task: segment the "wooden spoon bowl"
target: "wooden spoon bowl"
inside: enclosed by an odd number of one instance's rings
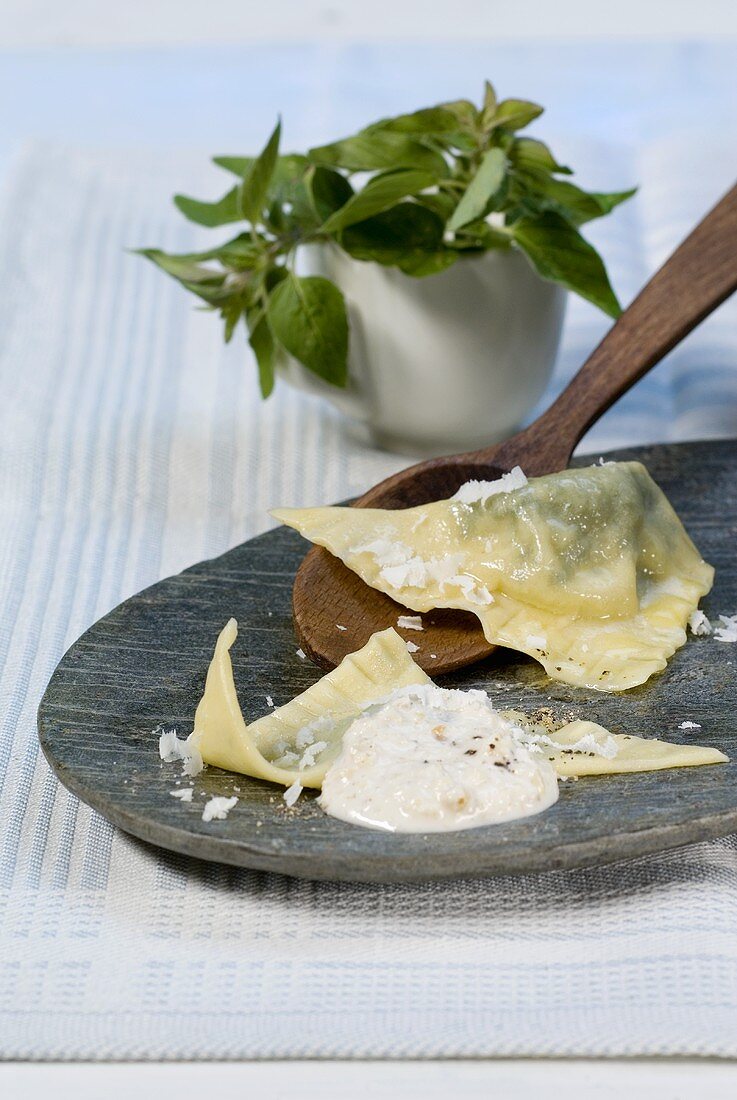
[[[537,421],[508,440],[482,450],[424,461],[389,477],[352,503],[356,507],[399,509],[448,498],[468,479],[494,480],[518,464],[530,477],[565,469],[577,443],[607,409],[737,288],[737,189],[735,185],[692,232],[621,315],[561,395]],[[293,604],[296,629],[301,647],[320,667],[333,668],[348,653],[360,648],[375,631],[397,626],[397,618],[408,610],[369,586],[324,548],[314,547],[307,554],[295,578]],[[408,631],[404,635],[420,646],[414,658],[428,673],[441,675],[489,656],[494,647],[485,639],[475,615],[452,610],[436,610],[423,615],[423,634]]]

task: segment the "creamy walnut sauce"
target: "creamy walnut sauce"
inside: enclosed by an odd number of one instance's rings
[[[395,832],[433,832],[458,830],[508,821],[536,814],[551,806],[558,798],[557,774],[548,759],[525,746],[516,727],[493,707],[485,692],[441,689],[430,684],[401,688],[354,720],[344,734],[341,753],[325,774],[319,804],[328,814],[359,825]]]

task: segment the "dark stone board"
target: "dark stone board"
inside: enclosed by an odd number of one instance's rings
[[[54,673],[38,711],[41,748],[61,782],[110,821],[146,842],[205,859],[315,879],[392,882],[535,872],[605,863],[671,848],[737,831],[737,645],[691,637],[663,673],[642,687],[617,696],[584,691],[550,681],[534,661],[502,649],[480,664],[441,679],[444,686],[483,687],[505,706],[533,710],[545,704],[561,715],[573,712],[597,720],[613,730],[719,747],[732,758],[730,764],[610,777],[595,777],[562,783],[559,802],[541,815],[506,824],[444,834],[396,835],[357,827],[326,816],[306,791],[292,811],[285,808],[279,787],[211,768],[197,777],[193,803],[181,803],[170,795],[181,767],[161,763],[154,729],[160,724],[188,734],[217,634],[230,616],[238,618],[240,631],[232,656],[243,713],[251,720],[267,711],[266,694],[281,705],[320,676],[319,670],[298,658],[291,618],[291,580],[307,546],[295,532],[280,527],[157,584],[125,602],[89,629],[67,652]],[[642,459],[669,497],[705,558],[717,568],[716,587],[703,603],[710,618],[737,611],[737,441],[722,441],[625,450],[608,457]],[[225,821],[202,822],[203,795],[238,793],[240,800]],[[701,731],[686,733],[677,728],[684,719],[702,723]]]

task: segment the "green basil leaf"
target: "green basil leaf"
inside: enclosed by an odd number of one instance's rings
[[[607,214],[621,203],[632,197],[636,189],[615,193],[588,193],[567,181],[552,180],[546,185],[544,194],[555,202],[561,211],[574,225],[579,226]]]
[[[499,148],[492,148],[486,152],[477,171],[463,195],[448,223],[447,230],[454,232],[466,224],[479,218],[484,212],[489,202],[500,189],[505,179],[507,165],[505,153]]]
[[[424,277],[442,272],[457,262],[460,258],[459,252],[451,248],[445,248],[433,253],[420,253],[408,256],[396,265],[405,274],[417,278]]]
[[[196,261],[202,258],[201,254],[169,254],[157,249],[137,249],[136,254],[146,257],[168,274],[180,281],[186,281],[193,284],[197,283],[210,284],[214,286],[221,286],[225,278],[225,274],[203,266]]]
[[[446,192],[440,192],[420,194],[416,196],[416,202],[433,212],[441,218],[445,224],[452,214],[456,204],[454,197]]]
[[[203,266],[193,260],[190,255],[171,255],[155,249],[143,249],[136,252],[150,260],[162,270],[173,277],[185,288],[212,306],[221,306],[233,297],[234,291],[227,283],[228,273]]]
[[[226,344],[230,343],[236,326],[243,312],[243,302],[236,297],[224,304],[221,310],[221,315],[225,323],[224,332],[224,339]]]
[[[428,255],[443,250],[443,221],[439,216],[424,206],[410,202],[402,202],[378,215],[349,227],[340,234],[340,245],[357,260],[374,261],[386,266],[409,266],[420,261]]]
[[[304,177],[309,165],[307,157],[301,154],[283,154],[278,157],[272,179],[272,188],[275,195],[288,201],[296,188],[304,183]]]
[[[392,171],[378,174],[368,181],[364,188],[355,194],[339,209],[330,216],[321,228],[323,233],[334,233],[351,225],[365,220],[394,206],[399,200],[433,186],[435,182],[434,177],[425,172],[412,169],[399,169]]]
[[[238,270],[249,270],[258,265],[263,256],[265,243],[261,241],[255,242],[250,234],[240,234],[239,236],[227,242],[212,250],[209,258],[216,259],[226,266]]]
[[[306,177],[311,164],[304,155],[289,154],[279,158],[272,182],[270,193],[274,200],[284,206],[288,203],[291,209],[285,209],[285,218],[288,228],[310,231],[318,228],[321,223],[312,206],[306,183]]]
[[[223,156],[214,156],[211,161],[216,165],[243,179],[254,163],[255,158],[251,157]]]
[[[370,134],[380,130],[397,133],[428,135],[449,133],[458,129],[459,118],[463,112],[462,106],[473,111],[473,105],[468,101],[459,101],[451,104],[443,104],[394,117],[381,120],[367,127],[363,132]]]
[[[525,180],[530,192],[527,196],[528,204],[534,201],[540,210],[552,209],[568,219],[574,226],[579,226],[609,213],[618,205],[633,196],[636,189],[612,193],[603,193],[587,192],[567,180],[560,180],[550,177],[537,177]]]
[[[284,154],[278,156],[266,197],[269,210],[269,222],[273,227],[282,226],[286,229],[291,225],[298,223],[309,229],[317,228],[324,218],[317,219],[309,202],[305,187],[305,175],[309,165],[308,159],[302,154]],[[255,162],[255,157],[218,156],[213,158],[213,162],[243,179],[248,175]],[[292,210],[282,210],[281,215],[276,211],[278,206],[284,207],[287,203],[291,204]]]
[[[303,175],[309,164],[307,157],[301,154],[290,153],[278,156],[273,177],[273,184],[278,187],[286,182],[293,181]],[[214,164],[221,167],[242,179],[248,174],[255,161],[255,157],[221,156],[216,156],[212,158]]]
[[[441,105],[443,109],[454,115],[461,130],[475,134],[477,130],[478,117],[478,113],[473,103],[468,100],[463,99],[461,100],[451,101]]]
[[[258,285],[259,275],[245,271],[237,273],[230,270],[219,271],[196,262],[200,258],[207,258],[218,253],[217,249],[211,253],[172,255],[153,249],[136,250],[179,282],[181,286],[195,295],[214,309],[219,309],[225,322],[225,339],[229,341],[236,323],[247,302]]]
[[[277,349],[265,311],[252,311],[247,317],[249,330],[249,343],[256,357],[258,369],[260,390],[263,398],[268,398],[274,389]]]
[[[619,205],[633,197],[637,194],[639,187],[635,186],[620,192],[589,192],[589,195],[595,199],[602,209],[603,214],[607,214]]]
[[[509,150],[509,157],[513,166],[529,172],[551,173],[572,175],[571,168],[558,164],[549,147],[539,140],[527,137],[515,138]]]
[[[267,292],[271,292],[277,285],[288,277],[289,273],[286,267],[282,266],[272,265],[267,270],[264,277],[264,282]]]
[[[282,204],[275,200],[269,203],[268,207],[263,216],[263,222],[267,229],[276,236],[282,235],[287,232],[288,224],[288,218]]]
[[[244,233],[211,249],[200,252],[173,255],[168,255],[157,250],[137,250],[142,254],[157,262],[156,257],[164,258],[158,265],[168,272],[174,274],[173,265],[200,264],[204,262],[215,260],[221,263],[224,267],[240,271],[254,269],[263,256],[267,241],[259,236],[255,241],[251,233]],[[219,274],[208,267],[201,270],[213,275]]]
[[[233,291],[228,287],[223,284],[219,286],[204,282],[192,282],[185,279],[180,280],[182,286],[213,307],[222,307],[233,299]]]
[[[499,103],[489,126],[490,129],[501,127],[515,131],[525,127],[544,112],[544,108],[530,101],[514,99],[506,99]]]
[[[319,276],[298,277],[290,272],[268,296],[268,320],[272,333],[283,347],[307,368],[333,385],[346,386],[347,377],[348,323],[345,303],[342,293],[331,281]]]
[[[459,130],[442,136],[442,142],[445,148],[449,150],[456,150],[463,154],[472,155],[478,152],[479,145],[478,141],[478,137],[468,132]]]
[[[604,216],[609,213],[619,205],[634,196],[637,191],[637,186],[622,192],[607,193],[597,192],[590,192],[589,197],[595,200],[600,209],[600,213],[593,216],[595,217]]]
[[[486,79],[484,87],[484,99],[481,111],[480,120],[481,127],[484,131],[488,131],[491,126],[498,107],[498,102],[495,90],[492,84]]]
[[[295,228],[307,231],[316,230],[325,218],[316,215],[306,188],[306,175],[310,165],[308,159],[300,154],[285,154],[278,157],[266,196],[267,212],[266,223],[275,233],[291,233]],[[246,174],[254,162],[254,158],[216,157],[215,162],[237,174]],[[346,186],[353,192],[346,180]]]
[[[513,242],[510,232],[493,227],[485,219],[467,224],[456,235],[453,242],[453,248],[466,250],[471,249],[481,250],[500,249],[509,249]]]
[[[521,219],[512,228],[515,241],[524,251],[537,271],[542,277],[574,291],[600,308],[611,317],[616,318],[621,309],[610,283],[603,261],[597,252],[566,219],[554,212],[549,211],[536,218]]]
[[[443,244],[443,219],[430,209],[418,203],[402,202],[387,211],[349,227],[340,234],[340,245],[355,259],[395,267],[412,277],[423,277],[446,269],[458,260],[458,253]]]
[[[335,143],[311,149],[308,155],[313,163],[333,168],[342,168],[352,172],[400,168],[414,168],[430,172],[437,180],[448,175],[448,167],[442,155],[405,134],[383,131],[363,132]]]
[[[354,191],[349,181],[340,173],[331,169],[320,166],[312,166],[308,169],[305,179],[305,184],[312,207],[321,225],[337,210],[343,206],[352,198]]]
[[[521,184],[519,175],[511,172],[508,176],[508,184],[503,206],[504,222],[509,227],[522,218],[530,217],[534,218],[541,215],[554,204],[547,201],[537,192],[533,192],[527,189],[528,185]]]
[[[248,169],[239,188],[239,208],[241,216],[254,225],[260,222],[268,191],[277,162],[282,123],[278,122],[265,147]]]
[[[242,220],[239,202],[239,187],[235,187],[219,200],[215,202],[204,202],[179,194],[175,195],[174,202],[177,207],[184,216],[194,223],[210,228],[218,227],[225,224]]]

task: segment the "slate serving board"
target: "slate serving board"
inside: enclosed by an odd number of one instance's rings
[[[737,645],[691,637],[663,674],[642,687],[614,697],[551,682],[533,660],[502,650],[480,664],[441,679],[443,686],[483,687],[505,706],[531,710],[547,705],[562,716],[575,711],[619,731],[716,746],[732,758],[730,764],[623,776],[586,778],[561,784],[560,801],[544,814],[512,823],[446,834],[394,835],[349,825],[324,815],[307,791],[290,811],[276,786],[210,768],[196,778],[193,803],[181,803],[170,795],[181,767],[161,763],[154,728],[161,724],[188,734],[217,634],[230,616],[238,618],[240,633],[232,654],[237,688],[247,720],[267,712],[266,694],[279,706],[318,678],[320,671],[298,658],[291,618],[291,581],[307,545],[294,531],[280,527],[146,589],[97,622],[65,653],[52,678],[39,708],[39,736],[44,753],[61,782],[110,821],[145,841],[205,859],[315,879],[392,882],[547,871],[615,861],[737,831]],[[705,558],[717,568],[716,587],[702,604],[710,617],[737,611],[737,440],[624,450],[608,457],[641,459],[666,492]],[[202,808],[209,795],[235,793],[240,800],[225,821],[202,822]],[[684,719],[701,723],[701,731],[686,733],[677,728]]]

